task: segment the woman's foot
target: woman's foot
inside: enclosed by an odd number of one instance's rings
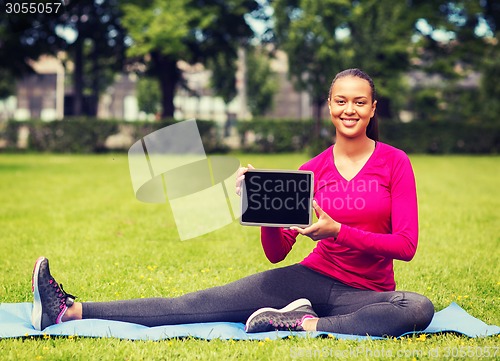
[[[42,330],[51,325],[61,323],[64,316],[68,308],[72,306],[76,297],[67,293],[63,290],[62,285],[59,285],[51,275],[50,272],[48,259],[41,257],[37,259],[34,267],[32,279],[32,290],[34,297],[34,302],[32,312],[32,324],[36,330]]]
[[[305,299],[299,299],[280,309],[268,308],[262,308],[254,312],[248,319],[245,326],[245,331],[249,333],[275,331],[273,330],[286,331],[305,331],[311,329],[303,327],[304,322],[309,319],[313,319],[317,320],[317,315],[313,309],[309,300]],[[315,325],[317,321],[313,324]]]

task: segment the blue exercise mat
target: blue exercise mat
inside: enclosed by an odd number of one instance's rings
[[[130,323],[92,319],[67,322],[51,326],[42,331],[34,330],[31,324],[31,315],[32,303],[0,303],[0,338],[8,338],[49,335],[56,336],[107,337],[135,340],[158,340],[182,337],[191,337],[208,340],[212,339],[255,340],[284,338],[290,335],[301,337],[315,337],[329,335],[344,339],[366,339],[366,336],[361,336],[319,332],[271,332],[248,334],[244,331],[244,325],[240,323],[219,322],[150,327]],[[500,334],[500,327],[486,324],[482,321],[470,315],[457,304],[453,303],[446,308],[436,313],[431,323],[427,329],[419,333],[455,332],[470,337],[482,337]],[[373,339],[383,339],[379,337],[369,337]]]

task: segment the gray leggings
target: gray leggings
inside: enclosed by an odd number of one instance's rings
[[[92,318],[123,321],[152,326],[206,322],[244,322],[256,310],[263,307],[281,308],[299,298],[308,298],[320,318],[316,330],[337,333],[379,336],[398,336],[406,332],[425,329],[429,324],[434,314],[434,307],[430,300],[423,296],[415,293],[402,291],[382,292],[353,288],[299,264],[274,269],[249,276],[228,284],[191,293],[175,298],[155,298],[105,302],[83,303],[83,318]]]

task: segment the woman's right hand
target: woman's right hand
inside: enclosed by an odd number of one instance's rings
[[[242,183],[245,177],[245,173],[250,169],[256,169],[250,164],[249,163],[247,167],[241,167],[238,169],[236,181],[236,194],[239,196],[241,196],[241,191]]]

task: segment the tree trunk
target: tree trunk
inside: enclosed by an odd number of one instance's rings
[[[89,116],[96,117],[97,113],[99,95],[100,81],[100,75],[99,56],[97,47],[96,40],[94,40],[92,55],[92,95],[90,101],[88,113]]]
[[[78,116],[82,115],[83,111],[83,86],[84,88],[83,79],[83,40],[80,34],[75,42],[74,74],[73,75],[73,114],[74,116]]]
[[[161,94],[162,114],[162,118],[173,118],[175,110],[174,99],[176,86],[180,78],[180,73],[177,67],[177,60],[155,52],[151,54],[155,72],[158,77],[160,86]]]
[[[82,7],[78,5],[75,8],[77,17],[76,24],[76,30],[78,34],[77,38],[74,44],[74,52],[73,95],[73,116],[79,116],[83,114],[83,90],[84,86],[83,77],[83,55],[84,37],[82,34],[82,25],[80,21],[82,13]]]

